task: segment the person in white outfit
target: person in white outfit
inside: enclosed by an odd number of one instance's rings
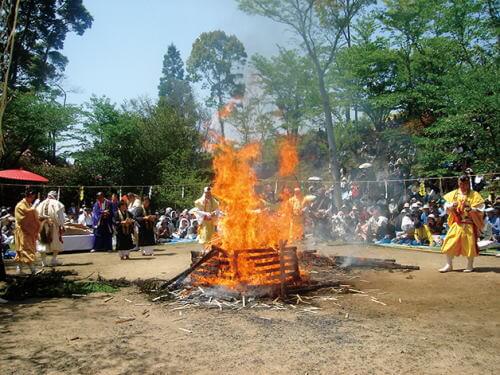
[[[42,258],[42,266],[47,266],[46,255],[47,251],[53,253],[50,265],[54,266],[63,264],[57,260],[57,256],[63,249],[62,235],[64,232],[64,224],[65,218],[64,213],[65,209],[63,204],[57,200],[57,191],[50,191],[46,199],[39,204],[36,208],[41,221],[40,240],[39,239],[40,245],[38,248]]]

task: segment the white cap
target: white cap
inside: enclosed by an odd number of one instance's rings
[[[410,208],[410,204],[408,203],[409,202],[405,203],[403,207],[406,208]]]

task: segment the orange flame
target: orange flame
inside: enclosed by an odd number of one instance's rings
[[[218,113],[219,119],[225,120],[225,119],[229,118],[232,113],[234,110],[237,104],[240,104],[242,99],[241,97],[234,97],[229,100],[229,102],[219,109]]]
[[[293,175],[298,164],[299,160],[297,150],[297,142],[291,137],[287,137],[282,140],[279,145],[279,151],[280,165],[279,174],[281,177],[285,177]]]
[[[242,249],[277,249],[281,241],[288,241],[298,238],[297,232],[302,233],[301,221],[294,218],[294,208],[292,204],[292,199],[282,201],[277,207],[273,207],[256,193],[257,177],[252,167],[253,163],[259,159],[261,150],[260,145],[256,143],[247,145],[237,150],[233,144],[221,138],[215,148],[213,163],[215,178],[212,191],[219,202],[219,206],[222,213],[217,225],[218,229],[217,245],[224,249],[230,257]],[[222,278],[210,282],[210,284],[228,285],[233,286],[244,280],[246,284],[254,284],[259,285],[266,282],[254,268],[256,263],[240,259],[238,266],[238,280]],[[298,162],[297,154],[294,150],[294,143],[287,141],[280,144],[281,150],[280,154],[286,156],[281,160],[287,163],[286,169],[288,174],[292,174]]]

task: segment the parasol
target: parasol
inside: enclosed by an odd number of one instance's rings
[[[11,169],[5,170],[0,171],[0,178],[4,178],[6,179],[26,181],[47,183],[48,179],[44,177],[28,171],[21,169]]]

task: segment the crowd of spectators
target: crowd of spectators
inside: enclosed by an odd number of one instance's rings
[[[389,188],[375,189],[364,182],[352,182],[343,176],[341,183],[342,205],[338,208],[333,204],[332,189],[328,189],[319,182],[310,184],[307,194],[315,197],[304,211],[305,233],[318,241],[328,241],[337,240],[345,242],[371,242],[437,246],[441,245],[448,228],[446,211],[440,189],[434,185],[417,181],[404,188]],[[162,243],[179,240],[197,240],[199,221],[194,212],[187,209],[179,210],[168,207],[164,209],[156,209],[154,217],[155,238],[157,243]],[[491,196],[486,200],[484,227],[480,238],[483,244],[499,245],[500,237],[500,197],[495,198]],[[66,210],[67,223],[94,231],[96,224],[92,206],[83,206],[79,208],[73,203]],[[0,216],[3,253],[12,246],[15,221],[12,208],[1,207]],[[114,194],[110,195],[111,210],[116,210],[120,201],[126,202],[129,211],[134,218],[143,203],[139,195],[130,193],[121,197]],[[280,201],[271,185],[265,185],[262,191],[263,200],[271,204]],[[477,190],[485,186],[476,179],[473,187]]]
[[[306,220],[306,229],[314,238],[322,240],[338,240],[348,242],[362,241],[367,242],[392,243],[410,245],[419,245],[440,246],[448,230],[447,216],[442,195],[436,187],[423,184],[419,182],[410,185],[407,190],[391,198],[387,189],[381,194],[371,194],[363,190],[363,183],[349,183],[343,179],[342,190],[342,205],[337,209],[332,203],[331,191],[317,184],[309,188],[309,193],[317,197],[305,212]],[[498,245],[500,240],[500,197],[495,198],[491,196],[486,199],[486,206],[484,210],[485,224],[480,236],[483,245]]]

